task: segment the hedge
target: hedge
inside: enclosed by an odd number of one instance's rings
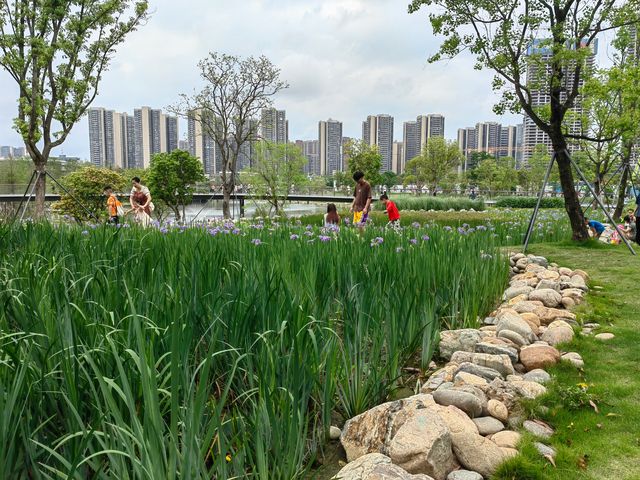
[[[537,197],[499,197],[496,201],[495,206],[505,208],[535,208]],[[540,208],[564,208],[564,199],[560,197],[544,197],[541,201]]]

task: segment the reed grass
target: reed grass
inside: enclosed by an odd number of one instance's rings
[[[303,477],[325,440],[336,413],[347,419],[387,399],[401,381],[402,367],[417,356],[422,366],[429,364],[441,327],[477,326],[478,318],[490,310],[506,284],[507,264],[491,231],[479,229],[449,230],[437,225],[411,227],[397,233],[374,228],[329,231],[312,227],[254,224],[189,227],[165,226],[149,229],[33,224],[0,228],[0,397],[0,478],[141,479],[293,479]]]

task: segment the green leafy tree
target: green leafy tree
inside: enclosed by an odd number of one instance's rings
[[[567,133],[565,118],[568,111],[573,107],[580,92],[581,81],[589,76],[587,60],[601,31],[616,30],[624,25],[638,25],[640,8],[637,1],[595,0],[557,0],[553,2],[534,0],[506,0],[499,2],[483,0],[413,0],[408,9],[412,13],[424,6],[429,7],[429,15],[434,34],[445,37],[438,52],[428,60],[433,61],[451,57],[468,50],[477,56],[476,69],[489,68],[495,72],[493,88],[503,95],[494,110],[499,114],[509,111],[519,114],[523,112],[550,138],[556,158],[565,205],[575,240],[587,240],[589,236],[575,185],[568,149],[569,140],[578,136]],[[536,107],[537,91],[549,96],[549,104],[543,108]]]
[[[398,176],[395,172],[389,171],[387,171],[382,173],[382,180],[381,184],[385,186],[387,191],[391,191],[391,190],[394,186],[398,184]]]
[[[407,162],[405,169],[406,173],[405,178],[405,184],[410,183],[416,184],[419,193],[423,185],[428,185],[432,194],[436,195],[439,184],[443,182],[460,163],[463,157],[457,142],[451,142],[439,137],[431,137],[423,148],[421,155]]]
[[[208,57],[199,62],[200,75],[205,84],[204,88],[192,96],[182,95],[181,104],[173,108],[177,113],[199,121],[205,134],[213,141],[221,156],[222,169],[220,173],[223,195],[223,216],[228,219],[231,213],[230,204],[238,179],[238,159],[243,153],[248,145],[258,139],[258,123],[253,119],[259,116],[262,109],[271,106],[273,96],[282,90],[288,88],[288,83],[280,79],[280,71],[266,56],[243,58],[236,56],[211,52]]]
[[[97,219],[106,219],[108,215],[106,204],[106,198],[103,194],[105,186],[111,186],[117,192],[123,192],[128,185],[127,179],[120,173],[109,169],[92,166],[85,166],[60,179],[61,184],[74,196],[62,191],[60,200],[52,205],[52,209],[59,214],[68,215],[79,221],[85,221],[91,218],[87,211],[91,212]]]
[[[308,181],[303,169],[307,161],[300,149],[295,144],[279,144],[262,141],[257,144],[255,159],[251,168],[246,172],[240,173],[243,177],[243,183],[248,183],[256,194],[265,198],[276,215],[282,214],[287,200],[293,189],[305,185]]]
[[[382,164],[381,156],[378,150],[377,146],[371,146],[360,140],[353,140],[345,146],[345,153],[349,158],[349,168],[350,178],[356,171],[361,171],[365,174],[365,179],[372,187],[378,185],[382,184],[383,178],[380,172]]]
[[[185,206],[191,203],[196,183],[205,179],[202,165],[196,157],[191,156],[187,151],[175,150],[170,153],[160,153],[152,156],[147,177],[148,185],[154,199],[160,200],[174,212],[177,221],[183,220],[185,216]]]
[[[73,127],[84,114],[97,95],[99,84],[118,47],[147,17],[147,2],[128,0],[7,0],[0,3],[0,64],[10,75],[18,86],[18,114],[14,121],[15,129],[20,133],[37,172],[44,172],[52,150],[64,143]],[[45,176],[39,174],[36,185],[36,217],[44,214]]]

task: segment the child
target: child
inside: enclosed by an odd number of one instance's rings
[[[117,225],[119,224],[120,217],[123,212],[122,204],[117,198],[113,191],[111,186],[106,186],[103,192],[106,197],[107,195],[107,206],[108,210],[109,218],[108,222]]]
[[[381,194],[380,200],[386,208],[386,212],[388,216],[389,222],[387,223],[387,227],[391,227],[395,230],[400,230],[400,215],[396,205],[393,201],[389,200],[387,194]]]
[[[324,227],[336,226],[340,224],[340,217],[337,211],[336,205],[332,203],[327,205],[327,212],[324,216]]]

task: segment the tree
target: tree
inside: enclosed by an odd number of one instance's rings
[[[292,189],[303,185],[308,181],[303,168],[307,162],[300,149],[295,144],[279,144],[262,141],[257,144],[255,159],[252,166],[247,172],[243,172],[244,182],[251,185],[253,190],[257,195],[262,196],[267,200],[270,206],[270,211],[274,210],[276,215],[282,214],[288,197],[291,193]]]
[[[97,95],[98,86],[118,47],[147,17],[147,1],[127,0],[8,0],[0,3],[0,64],[19,86],[18,114],[14,122],[15,129],[20,133],[38,174],[36,186],[36,217],[42,217],[44,206],[46,184],[44,175],[49,157],[53,149],[63,144],[73,127],[84,114]]]
[[[414,183],[418,188],[418,194],[424,184],[428,184],[431,192],[435,197],[437,193],[438,185],[451,173],[453,169],[459,165],[463,157],[457,142],[449,142],[440,137],[431,137],[427,142],[423,149],[421,154],[408,162],[405,168],[406,173],[405,178],[405,183]]]
[[[191,156],[187,151],[175,150],[170,153],[160,153],[152,156],[147,177],[149,189],[152,193],[152,198],[161,200],[174,212],[176,221],[185,220],[185,208],[187,204],[191,203],[197,182],[205,180],[202,164],[196,157]]]
[[[480,188],[488,191],[490,197],[497,190],[511,190],[516,187],[517,178],[514,166],[514,161],[510,157],[497,159],[493,157],[481,161],[474,170],[477,183]]]
[[[579,136],[568,134],[565,125],[565,115],[574,105],[580,92],[581,81],[587,77],[586,63],[599,33],[630,24],[638,24],[638,0],[624,2],[613,0],[556,0],[552,2],[541,0],[506,0],[499,2],[483,0],[413,0],[409,7],[409,12],[415,12],[423,6],[442,7],[439,11],[430,11],[430,20],[434,33],[445,37],[437,53],[430,58],[432,62],[447,57],[451,57],[467,49],[477,56],[476,69],[489,68],[495,72],[493,88],[502,92],[502,99],[493,109],[499,114],[508,111],[520,114],[523,110],[539,128],[549,136],[556,158],[565,204],[575,240],[585,240],[589,238],[573,177],[572,167],[567,149],[569,140]],[[550,97],[549,105],[545,108],[536,108],[535,101],[539,91]]]
[[[382,174],[382,180],[381,184],[385,186],[388,192],[389,191],[398,183],[398,176],[395,172],[389,171],[387,171]]]
[[[225,218],[230,218],[230,201],[236,185],[238,170],[238,159],[246,150],[250,143],[258,139],[258,123],[255,119],[263,108],[269,107],[272,103],[272,97],[283,89],[288,88],[288,84],[280,79],[280,71],[264,56],[243,58],[231,55],[216,53],[210,53],[208,57],[198,63],[200,74],[205,83],[204,89],[192,96],[182,95],[180,104],[172,109],[183,116],[190,116],[200,123],[205,134],[213,141],[222,159],[221,177],[223,194],[223,214]]]
[[[369,182],[371,186],[380,185],[383,180],[380,170],[382,165],[381,156],[376,145],[372,146],[360,140],[351,140],[345,147],[345,153],[349,158],[349,170],[351,178],[355,172],[360,171],[365,174],[365,179]]]
[[[91,212],[96,218],[101,219],[109,217],[106,207],[106,198],[103,194],[105,186],[111,186],[117,192],[123,192],[129,181],[120,173],[109,169],[92,166],[87,166],[79,169],[62,178],[60,182],[68,191],[72,192],[73,197],[65,192],[61,192],[61,199],[52,205],[52,209],[60,214],[68,215],[79,221],[85,221],[91,218],[87,211]]]

